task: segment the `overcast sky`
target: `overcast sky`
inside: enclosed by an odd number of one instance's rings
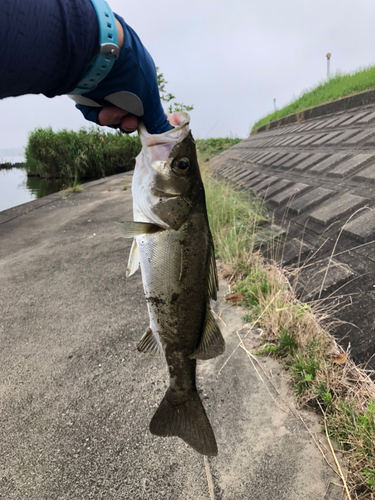
[[[168,81],[167,90],[174,94],[178,102],[195,105],[191,115],[191,128],[196,138],[227,136],[246,137],[253,123],[273,109],[273,98],[277,99],[277,106],[281,107],[306,89],[322,81],[326,76],[326,52],[332,52],[331,71],[349,72],[375,63],[375,0],[284,0],[253,1],[249,0],[190,0],[181,2],[168,0],[140,0],[135,1],[108,0],[113,10],[123,16],[126,21],[138,34]],[[0,149],[26,146],[28,132],[38,126],[45,127],[77,129],[87,124],[68,97],[49,99],[43,96],[23,96],[0,101]]]

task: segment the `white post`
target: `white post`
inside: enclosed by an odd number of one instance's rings
[[[330,78],[330,63],[331,53],[327,53],[326,55],[327,59],[327,80],[331,79]]]
[[[276,111],[276,98],[273,99],[274,103],[274,111]]]

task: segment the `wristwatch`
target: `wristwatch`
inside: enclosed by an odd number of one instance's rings
[[[69,93],[69,95],[79,95],[93,90],[110,72],[116,59],[118,58],[120,50],[118,46],[118,38],[116,22],[114,14],[105,0],[91,0],[97,15],[99,26],[99,50],[97,54],[94,58],[87,72],[74,90]]]

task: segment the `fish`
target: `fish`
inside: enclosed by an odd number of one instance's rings
[[[159,436],[177,436],[202,455],[216,456],[218,452],[215,436],[196,387],[196,370],[197,360],[207,360],[221,355],[225,349],[225,341],[210,308],[210,299],[217,300],[218,280],[214,247],[207,214],[204,188],[198,164],[195,142],[189,127],[190,118],[188,114],[180,112],[169,116],[170,123],[175,126],[172,131],[157,135],[149,135],[142,122],[139,127],[142,149],[136,160],[132,186],[134,221],[116,222],[121,236],[133,239],[126,276],[131,276],[140,266],[145,297],[148,309],[150,324],[137,346],[139,352],[159,353],[165,358],[169,371],[169,386],[150,423],[150,433]]]

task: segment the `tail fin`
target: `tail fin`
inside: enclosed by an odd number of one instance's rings
[[[201,454],[211,456],[216,456],[218,452],[216,441],[213,431],[199,396],[197,392],[190,392],[183,401],[177,398],[169,387],[159,407],[153,417],[150,424],[150,429],[151,433],[159,436],[178,436],[193,448]]]

